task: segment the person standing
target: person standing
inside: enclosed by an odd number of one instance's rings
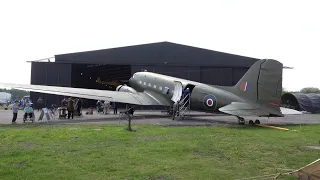
[[[15,101],[12,107],[13,115],[12,124],[15,124],[16,122],[17,117],[19,108],[19,101]]]
[[[82,104],[83,104],[81,99],[79,98],[78,97],[77,106],[77,113],[80,117],[81,115]]]
[[[114,114],[117,114],[117,102],[114,102]]]
[[[188,101],[190,97],[189,98],[190,92],[189,88],[186,88],[183,93],[183,96],[184,100],[183,102],[187,107],[189,103]]]
[[[37,107],[38,111],[43,108],[43,100],[40,96],[39,99],[37,101]]]
[[[70,115],[73,120],[74,115],[74,102],[71,97],[70,97],[68,101],[67,102],[67,107],[68,115],[68,119],[70,119]]]

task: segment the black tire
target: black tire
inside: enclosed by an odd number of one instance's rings
[[[240,117],[236,117],[238,118],[238,124],[240,125],[244,125],[245,123],[245,122],[244,118]]]
[[[255,124],[260,124],[260,122],[257,118],[257,120],[255,120]]]
[[[254,125],[254,124],[253,120],[250,120],[249,123],[250,125]]]

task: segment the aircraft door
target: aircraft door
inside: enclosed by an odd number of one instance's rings
[[[174,90],[173,95],[171,99],[173,102],[176,102],[180,100],[182,95],[182,91],[183,87],[181,82],[179,81],[175,81],[174,84]]]

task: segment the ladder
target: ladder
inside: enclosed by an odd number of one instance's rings
[[[188,112],[190,117],[190,93],[188,94],[179,102],[179,106],[178,110],[175,115],[175,116],[179,116],[180,119],[183,119],[186,115]]]

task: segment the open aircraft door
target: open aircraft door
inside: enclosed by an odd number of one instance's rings
[[[171,99],[172,101],[176,102],[180,100],[182,95],[182,91],[183,87],[181,82],[179,81],[175,81],[174,84],[174,90],[173,95]]]

